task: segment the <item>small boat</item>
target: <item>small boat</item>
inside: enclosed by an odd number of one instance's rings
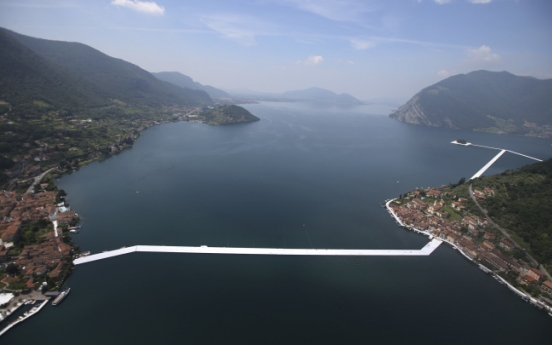
[[[479,265],[479,268],[486,273],[490,273],[491,271],[491,270],[482,265]]]
[[[69,288],[67,288],[61,292],[54,300],[52,303],[53,306],[55,306],[62,302],[69,293],[71,289]]]

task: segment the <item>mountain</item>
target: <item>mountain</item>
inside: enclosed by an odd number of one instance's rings
[[[540,80],[535,78],[517,76],[507,72],[476,71],[471,73],[452,76],[422,90],[389,116],[404,122],[431,126],[478,130],[499,133],[508,133],[541,136],[552,136],[552,79]]]
[[[282,94],[281,93],[281,97],[294,100],[304,100],[321,102],[337,104],[346,104],[350,105],[363,104],[363,103],[354,97],[346,93],[338,94],[328,90],[320,88],[313,87],[303,90],[291,91],[287,91]]]
[[[202,90],[206,92],[211,98],[230,98],[230,95],[224,91],[208,85],[203,85],[198,82],[193,81],[193,79],[189,77],[178,72],[158,72],[152,74],[159,79],[173,84],[183,88],[188,88],[196,90]]]
[[[100,93],[104,97],[133,105],[155,107],[166,105],[194,105],[212,104],[212,100],[204,91],[182,88],[158,79],[148,72],[135,65],[120,59],[113,58],[95,49],[80,43],[56,41],[35,38],[18,34],[5,29],[0,29],[5,37],[6,33],[27,49],[18,48],[17,52],[23,53],[29,50],[42,58],[36,67],[31,62],[25,66],[33,70],[38,71],[40,76],[46,73],[52,74],[54,69],[61,80],[70,79],[73,85],[78,80],[85,81],[82,86]],[[27,78],[34,78],[32,73],[26,73]],[[44,67],[52,72],[43,72]],[[44,63],[45,58],[49,63]]]
[[[23,106],[39,101],[60,108],[75,108],[98,107],[109,104],[109,100],[106,94],[100,88],[76,73],[65,69],[37,54],[21,44],[5,30],[0,29],[0,100],[9,102],[12,106]]]

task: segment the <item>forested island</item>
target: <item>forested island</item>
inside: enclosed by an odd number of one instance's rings
[[[222,105],[210,109],[208,108],[200,113],[200,118],[209,124],[216,125],[222,125],[249,122],[259,121],[260,119],[252,114],[248,111],[242,107],[234,105]]]

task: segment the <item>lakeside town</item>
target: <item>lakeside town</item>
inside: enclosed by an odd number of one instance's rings
[[[217,108],[212,106],[206,107],[191,107],[174,106],[166,108],[154,119],[123,119],[115,122],[109,119],[66,118],[57,113],[50,113],[42,120],[56,123],[58,132],[53,135],[22,143],[11,157],[0,157],[6,180],[6,190],[0,191],[0,323],[20,308],[31,303],[41,303],[62,294],[62,285],[73,269],[73,260],[90,252],[80,253],[79,247],[74,244],[70,235],[80,232],[79,216],[65,201],[65,191],[58,189],[55,182],[62,174],[71,172],[91,162],[107,158],[133,146],[141,131],[158,124],[181,121],[204,123],[214,122],[205,116],[205,112]],[[0,122],[14,124],[22,119],[10,117],[10,111],[0,116]],[[10,324],[17,323],[39,311],[45,304],[41,304]],[[81,137],[84,132],[92,133],[103,130],[105,136]],[[17,133],[9,131],[3,134],[16,139]]]
[[[78,214],[65,203],[63,190],[58,190],[53,181],[59,174],[58,169],[50,169],[35,178],[25,193],[19,194],[15,191],[1,191],[0,197],[0,262],[4,265],[0,277],[0,282],[3,291],[0,295],[0,320],[4,319],[19,306],[31,300],[42,300],[48,297],[48,291],[52,291],[49,295],[56,296],[65,279],[71,272],[73,259],[79,252],[78,247],[73,244],[69,233],[78,231],[76,225],[79,220]]]
[[[450,244],[468,259],[480,267],[485,272],[493,275],[498,282],[507,286],[526,301],[531,303],[537,307],[552,312],[552,279],[546,271],[540,269],[538,263],[521,248],[507,238],[507,234],[502,232],[490,219],[473,214],[470,210],[480,200],[494,197],[495,193],[491,188],[486,187],[481,190],[470,190],[470,198],[457,195],[452,192],[452,188],[444,186],[440,188],[417,189],[388,201],[386,206],[388,210],[401,226],[442,240]]]

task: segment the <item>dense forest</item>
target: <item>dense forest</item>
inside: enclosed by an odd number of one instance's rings
[[[528,250],[536,259],[547,267],[552,269],[552,159],[524,167],[513,171],[509,170],[497,175],[488,176],[476,179],[472,181],[474,189],[492,188],[495,193],[494,197],[485,198],[479,202],[488,211],[491,218],[501,226],[513,232],[520,245]]]

